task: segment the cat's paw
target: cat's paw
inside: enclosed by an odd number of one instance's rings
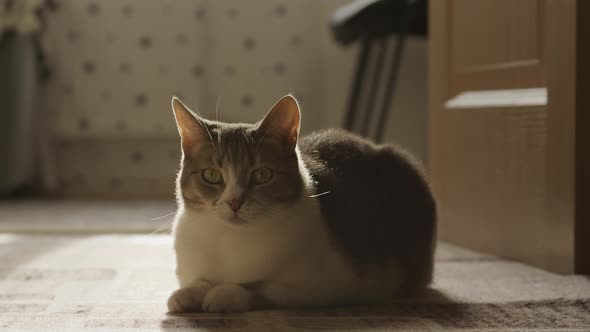
[[[210,286],[205,287],[205,283],[201,287],[197,287],[181,288],[173,292],[170,296],[167,302],[167,306],[170,313],[198,312],[202,311],[202,306],[203,300]]]
[[[238,285],[232,284],[224,284],[215,286],[208,291],[203,301],[202,306],[203,311],[208,312],[221,312],[225,313],[230,312],[241,312],[249,310],[250,305],[251,291],[248,290]]]

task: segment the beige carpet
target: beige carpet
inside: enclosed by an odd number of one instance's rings
[[[84,329],[107,331],[189,331],[330,331],[334,330],[355,331],[539,331],[543,330],[590,331],[590,280],[581,276],[560,276],[515,263],[445,245],[438,246],[434,289],[417,300],[403,301],[384,307],[310,310],[266,311],[232,315],[198,314],[183,316],[166,316],[165,302],[168,294],[175,286],[171,240],[168,235],[96,235],[92,236],[26,235],[0,234],[0,331],[78,331]]]

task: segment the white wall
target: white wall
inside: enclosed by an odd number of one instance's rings
[[[172,95],[180,95],[188,105],[195,106],[207,117],[214,117],[217,101],[220,96],[221,120],[256,122],[280,96],[291,91],[301,98],[303,107],[303,134],[318,128],[341,125],[356,56],[356,48],[342,49],[333,43],[328,26],[328,17],[335,8],[349,1],[317,0],[280,1],[276,0],[241,1],[237,0],[101,0],[62,0],[59,12],[51,17],[44,41],[54,74],[47,88],[47,110],[54,120],[58,176],[64,193],[72,195],[106,195],[110,196],[159,195],[172,192],[172,181],[178,166],[178,138],[169,103]],[[387,138],[396,140],[422,156],[424,150],[425,78],[425,42],[412,41],[407,49],[403,71]]]

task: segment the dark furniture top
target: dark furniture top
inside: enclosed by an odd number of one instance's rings
[[[427,0],[356,0],[347,5],[338,8],[333,14],[331,18],[331,27],[335,40],[343,45],[347,45],[361,39],[363,35],[367,35],[374,39],[378,39],[384,36],[403,32],[409,35],[427,35]],[[409,11],[413,12],[409,23],[408,21],[407,31],[401,31],[405,27],[401,27],[399,22],[407,16]]]

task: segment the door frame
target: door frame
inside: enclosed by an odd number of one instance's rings
[[[575,214],[575,273],[590,274],[590,22],[587,17],[590,13],[590,1],[577,0],[576,13],[576,95],[575,118],[576,145],[575,152],[576,157],[575,174],[575,195],[576,199]]]

